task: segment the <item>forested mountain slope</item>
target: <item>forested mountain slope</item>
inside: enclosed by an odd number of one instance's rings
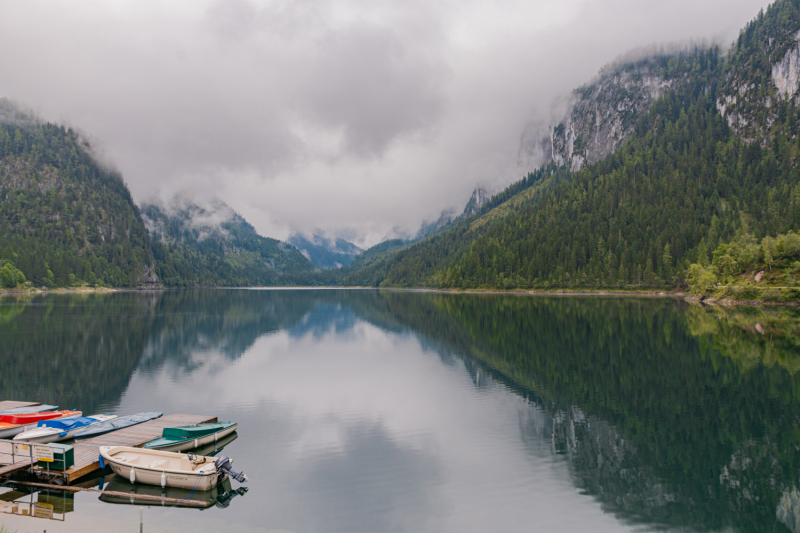
[[[717,49],[685,51],[665,62],[681,81],[665,91],[645,112],[638,113],[623,146],[604,159],[573,173],[563,166],[538,171],[486,204],[485,209],[443,234],[408,247],[382,262],[350,274],[345,283],[391,286],[419,286],[465,288],[590,288],[684,287],[689,265],[741,232],[752,233],[757,240],[800,228],[800,177],[797,166],[800,144],[797,134],[798,110],[794,95],[775,104],[778,91],[773,71],[797,45],[796,36],[800,27],[800,0],[781,0],[746,26],[726,62]],[[730,115],[734,108],[721,106],[732,87],[752,88],[749,104],[734,109],[750,123],[766,125],[751,138]],[[800,77],[791,72],[782,78],[793,80],[782,94],[796,95]],[[770,50],[774,52],[756,54],[751,50]],[[777,111],[780,121],[768,118]],[[731,80],[746,80],[737,85]]]
[[[14,112],[8,101],[1,101],[3,122],[0,126],[0,259],[8,271],[12,264],[33,286],[64,287],[85,283],[119,287],[157,286],[158,280],[154,273],[154,262],[145,228],[129,192],[119,175],[100,166],[92,156],[87,145],[72,131],[59,126],[18,119],[24,115]],[[16,285],[22,278],[12,280],[7,276],[0,276],[5,287]]]
[[[151,237],[157,272],[167,287],[206,286],[251,286],[283,284],[282,274],[289,272],[302,275],[314,272],[315,266],[294,247],[277,240],[260,236],[250,224],[223,202],[215,198],[207,207],[182,198],[177,198],[167,207],[152,203],[143,205],[142,215]]]
[[[798,92],[800,77],[800,3],[794,0],[781,0],[776,2],[743,29],[731,50],[729,59],[720,76],[720,85],[717,96],[717,106],[735,132],[748,142],[755,141],[764,146],[782,136],[793,138],[797,135],[797,118],[800,96]]]
[[[484,204],[474,215],[456,220],[449,228],[433,234],[417,242],[406,246],[390,248],[380,254],[375,255],[370,262],[354,262],[354,269],[343,269],[341,283],[345,285],[372,286],[432,286],[430,279],[443,264],[450,260],[479,236],[492,227],[491,221],[498,221],[509,215],[519,208],[520,199],[524,198],[524,202],[533,202],[556,183],[569,177],[569,173],[564,169],[550,165],[537,171],[503,191]]]

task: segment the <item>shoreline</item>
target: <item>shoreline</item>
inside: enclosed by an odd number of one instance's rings
[[[710,297],[704,298],[688,294],[683,291],[599,289],[442,289],[422,287],[310,286],[259,286],[237,287],[205,287],[205,286],[169,288],[163,286],[138,288],[90,287],[43,289],[36,288],[18,289],[0,289],[0,296],[14,296],[60,294],[101,294],[121,292],[156,292],[176,290],[209,289],[229,290],[234,289],[267,290],[361,290],[369,289],[393,291],[450,294],[472,294],[546,296],[601,296],[662,298],[675,298],[693,305],[728,307],[800,307],[800,301],[767,301],[755,299],[739,300],[728,297]]]
[[[135,288],[84,287],[76,288],[65,288],[43,289],[37,288],[21,289],[0,289],[0,296],[20,296],[29,295],[52,294],[89,294],[102,293],[125,292],[135,292],[165,290],[162,288],[143,288],[139,289]]]
[[[509,289],[505,290],[501,289],[448,289],[420,288],[378,287],[382,290],[390,290],[458,294],[499,294],[538,295],[579,296],[632,296],[685,298],[685,293],[681,291],[674,292],[657,290],[639,291],[584,289]]]

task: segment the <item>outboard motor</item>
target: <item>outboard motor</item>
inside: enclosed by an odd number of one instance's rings
[[[237,472],[232,469],[231,460],[226,456],[220,456],[215,462],[215,467],[218,473],[226,473],[232,478],[236,480],[241,483],[246,482],[247,478],[245,474]]]

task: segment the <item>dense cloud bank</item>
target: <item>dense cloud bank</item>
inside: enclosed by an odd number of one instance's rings
[[[84,131],[122,171],[137,201],[185,190],[222,198],[266,235],[285,239],[292,229],[319,228],[351,238],[362,247],[374,243],[395,226],[414,231],[423,219],[433,219],[446,207],[462,208],[477,183],[496,189],[522,176],[517,157],[520,136],[532,122],[549,120],[553,100],[593,77],[602,66],[628,50],[656,43],[706,39],[729,43],[766,2],[762,0],[653,1],[649,0],[479,1],[406,2],[233,0],[176,4],[91,1],[60,3],[31,0],[0,5],[0,94],[22,102],[49,120],[64,121]]]

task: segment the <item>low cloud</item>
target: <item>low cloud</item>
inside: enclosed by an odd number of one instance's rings
[[[67,4],[30,0],[0,5],[0,94],[30,106],[48,120],[65,122],[85,132],[119,168],[137,200],[187,189],[206,197],[218,195],[266,235],[285,239],[291,231],[317,228],[354,239],[361,247],[374,243],[395,226],[414,232],[423,219],[435,219],[444,208],[462,209],[476,183],[497,188],[521,177],[517,164],[520,136],[531,122],[548,118],[552,101],[592,78],[600,68],[628,50],[663,43],[702,39],[730,42],[767,2],[762,0],[652,1],[646,0],[486,1],[398,2],[241,0],[155,4],[132,2],[77,1]]]

